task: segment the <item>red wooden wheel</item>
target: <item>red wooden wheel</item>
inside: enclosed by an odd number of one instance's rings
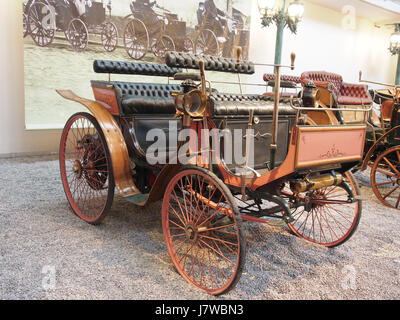
[[[182,169],[170,182],[165,193],[162,209],[162,220],[164,236],[169,253],[176,268],[186,281],[214,296],[232,289],[239,279],[243,267],[245,256],[245,240],[241,230],[241,219],[238,214],[238,210],[233,197],[226,185],[214,174],[205,169],[188,166]]]
[[[387,150],[378,156],[372,167],[370,176],[372,188],[377,198],[385,205],[392,208],[400,209],[400,145]]]
[[[92,224],[96,224],[100,223],[111,206],[113,201],[115,185],[110,155],[102,130],[94,117],[87,113],[77,113],[68,120],[62,134],[60,148],[60,168],[63,187],[70,205],[74,212],[85,221]]]
[[[350,196],[350,189],[354,196],[361,195],[358,186],[352,174],[348,172],[345,174],[347,186],[343,184],[338,186],[333,186],[306,193],[300,195],[304,204],[292,210],[292,215],[295,221],[287,225],[294,234],[311,242],[328,247],[334,247],[343,243],[349,239],[357,228],[361,215],[361,200],[357,200],[352,203],[346,203]]]

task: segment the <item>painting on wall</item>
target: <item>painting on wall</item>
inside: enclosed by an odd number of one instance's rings
[[[102,80],[101,75],[93,74],[92,65],[94,59],[155,63],[163,63],[166,51],[179,51],[228,57],[234,57],[235,47],[241,46],[244,60],[248,57],[249,51],[251,6],[248,0],[188,0],[182,1],[154,0],[22,0],[24,29],[26,125],[27,129],[61,128],[69,116],[78,110],[76,106],[69,105],[57,96],[55,89],[72,88],[76,93],[91,98],[89,80]],[[136,81],[134,76],[130,76],[128,81]]]

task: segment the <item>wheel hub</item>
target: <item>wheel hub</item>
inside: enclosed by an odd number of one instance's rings
[[[185,232],[187,240],[192,241],[190,242],[195,242],[197,239],[198,235],[197,228],[191,225],[187,225],[185,229]]]
[[[77,179],[81,179],[82,175],[83,168],[81,162],[78,160],[77,159],[74,163],[73,167],[73,171],[75,175],[75,176]]]

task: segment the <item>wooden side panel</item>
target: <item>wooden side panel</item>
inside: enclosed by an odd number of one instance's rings
[[[304,127],[299,127],[295,163],[296,168],[312,167],[312,166],[351,161],[357,161],[362,159],[364,147],[366,130],[366,126],[314,127],[306,126]]]
[[[114,88],[110,88],[98,87],[92,86],[92,91],[93,89],[94,96],[97,102],[101,102],[105,104],[104,106],[110,113],[114,115],[118,115],[120,114],[116,95]]]

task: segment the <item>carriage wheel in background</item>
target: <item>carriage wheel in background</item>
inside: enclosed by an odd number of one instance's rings
[[[354,196],[361,195],[356,181],[350,172],[345,172],[346,184],[336,186],[326,187],[315,191],[305,192],[300,195],[305,204],[291,210],[294,222],[288,224],[289,229],[296,235],[311,242],[328,247],[335,247],[345,242],[352,236],[358,225],[361,215],[362,205],[361,200],[357,200],[353,203],[346,203],[350,196],[350,192],[356,191],[357,192]]]
[[[42,2],[34,2],[30,7],[27,16],[27,31],[31,36],[33,40],[38,46],[43,47],[50,45],[54,39],[55,35],[55,27],[50,18],[52,11],[49,5]]]
[[[185,37],[183,41],[183,51],[191,54],[195,53],[194,44],[193,40],[191,38],[187,37]]]
[[[195,41],[195,53],[200,54],[204,54],[208,55],[219,56],[220,54],[220,49],[218,41],[216,36],[213,31],[209,30],[210,29],[205,29],[199,33]]]
[[[245,240],[241,228],[241,220],[235,200],[227,186],[213,173],[203,168],[188,166],[182,169],[169,183],[165,192],[162,208],[162,223],[165,240],[171,258],[177,270],[186,281],[210,294],[217,295],[232,289],[237,282],[241,274],[245,258]]]
[[[82,20],[78,18],[75,18],[71,20],[65,33],[68,41],[69,41],[73,48],[75,52],[81,52],[85,50],[88,44],[89,36],[88,30],[85,24]]]
[[[89,223],[94,224],[100,223],[112,205],[115,185],[110,154],[104,135],[98,123],[94,117],[87,113],[77,113],[68,120],[63,131],[60,146],[60,168],[63,187],[70,205],[73,210],[80,218]]]
[[[372,188],[377,198],[385,205],[392,208],[400,209],[400,146],[396,146],[385,151],[377,157],[376,161],[373,164],[370,177]]]
[[[167,52],[170,51],[175,51],[176,48],[173,40],[170,36],[166,35],[164,35],[159,38],[156,41],[152,47],[152,50],[155,56],[159,58],[164,58]]]
[[[125,29],[124,34],[124,43],[126,50],[128,54],[132,59],[139,60],[143,58],[148,51],[149,43],[149,36],[148,31],[145,25],[141,20],[137,19],[131,19],[128,23]]]
[[[23,16],[23,37],[25,38],[28,34],[29,33],[28,30],[28,17],[26,13],[24,11]]]
[[[104,49],[108,52],[112,52],[117,48],[119,35],[118,34],[118,30],[115,24],[111,22],[107,22],[103,24],[103,26],[101,35],[101,39]]]

